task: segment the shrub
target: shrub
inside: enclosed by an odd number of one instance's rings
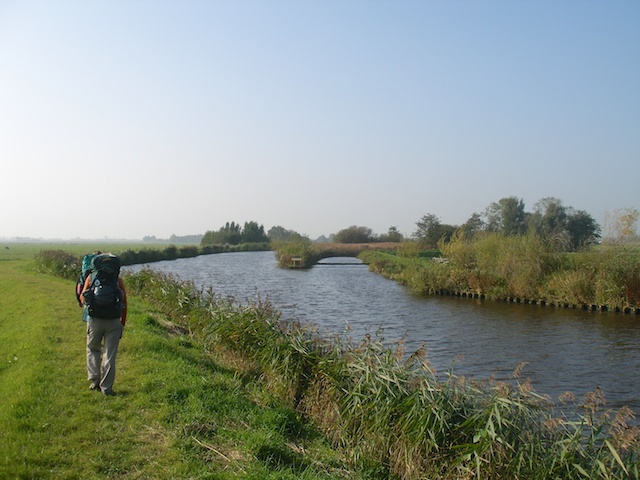
[[[291,266],[294,258],[297,257],[301,259],[300,262],[302,267],[308,268],[315,264],[319,258],[319,254],[309,239],[305,237],[301,237],[290,241],[282,242],[275,242],[274,246],[276,253],[276,257],[280,266],[286,268]]]
[[[335,243],[366,243],[375,242],[377,239],[370,228],[362,226],[355,226],[355,225],[341,230],[335,234],[334,239]]]
[[[68,279],[77,279],[80,272],[82,259],[70,253],[63,250],[47,249],[39,252],[35,257],[37,271],[44,273],[49,274]]]
[[[181,258],[186,258],[195,257],[199,255],[200,253],[200,249],[196,246],[191,245],[193,246],[182,246],[178,249],[177,256]]]
[[[168,245],[162,252],[163,259],[164,258],[168,260],[172,260],[178,258],[178,250],[176,246],[174,245]]]
[[[395,255],[376,253],[362,255],[370,265],[370,269],[409,286],[414,293],[423,294],[440,291],[481,294],[491,298],[516,298],[551,301],[560,303],[598,305],[619,309],[640,306],[640,254],[637,247],[616,245],[594,247],[575,253],[556,253],[549,244],[536,235],[505,236],[496,232],[471,239],[458,231],[448,242],[442,241],[438,244],[445,261],[429,261],[422,256],[426,253],[433,258],[433,252],[422,252],[412,244],[402,245]]]

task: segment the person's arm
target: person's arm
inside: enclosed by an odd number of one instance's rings
[[[123,295],[122,297],[123,305],[124,303],[122,314],[120,321],[123,327],[125,326],[127,318],[127,311],[128,307],[127,296],[125,286],[123,280],[120,278],[118,278],[118,285],[121,290]]]
[[[79,306],[82,307],[83,305],[81,299],[81,295],[83,287],[83,285],[82,285],[78,282],[76,286],[76,294],[78,301]]]
[[[83,294],[86,290],[90,289],[91,283],[91,279],[88,275],[83,286],[80,293],[80,300],[83,306],[84,306],[84,298]]]

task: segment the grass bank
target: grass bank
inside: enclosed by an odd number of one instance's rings
[[[89,390],[85,372],[84,327],[73,293],[73,282],[34,272],[33,251],[14,246],[0,253],[0,472],[0,478],[15,479],[65,478],[70,479],[124,478],[147,479],[205,478],[212,479],[249,478],[296,479],[367,478],[350,470],[322,436],[301,421],[301,415],[256,386],[258,373],[239,357],[221,349],[202,349],[190,336],[138,296],[131,295],[129,318],[119,352],[116,397],[106,397]]]

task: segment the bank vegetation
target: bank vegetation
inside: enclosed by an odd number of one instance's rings
[[[512,382],[464,379],[450,372],[444,378],[432,371],[425,351],[405,352],[401,345],[389,349],[380,338],[349,339],[320,337],[312,326],[282,320],[279,312],[263,299],[243,305],[167,275],[145,269],[124,279],[132,298],[139,298],[165,320],[163,326],[184,337],[184,341],[204,352],[231,351],[238,359],[236,364],[264,396],[273,396],[300,416],[302,422],[320,431],[353,471],[370,478],[423,479],[550,479],[640,479],[640,432],[630,409],[607,410],[603,393],[597,390],[579,399],[567,393],[556,403],[532,390],[528,380],[520,378],[517,367]],[[473,258],[477,267],[498,254],[496,248],[504,249],[504,244],[487,244],[484,255],[465,256],[465,238],[458,239],[459,257],[443,249],[452,258]],[[425,265],[446,265],[402,251],[388,255],[405,262],[404,272],[410,270],[418,258]],[[524,242],[531,242],[535,259],[542,253],[536,239],[513,237],[510,252],[522,252]],[[529,276],[545,269],[531,262],[524,271]],[[184,390],[180,398],[189,398],[191,392]],[[415,249],[415,244],[407,244],[406,249]]]
[[[581,308],[595,306],[619,311],[640,306],[640,244],[608,244],[594,245],[576,252],[559,251],[542,237],[532,234],[508,236],[497,232],[468,238],[461,229],[448,240],[438,242],[439,255],[434,259],[421,256],[419,244],[406,244],[395,252],[364,252],[361,256],[369,265],[370,269],[406,285],[416,294],[453,293],[497,299],[572,306]]]
[[[467,381],[451,372],[446,379],[436,378],[422,349],[409,355],[401,347],[387,348],[379,338],[348,340],[320,337],[313,327],[282,320],[279,313],[267,302],[258,300],[251,305],[240,305],[209,290],[201,292],[191,285],[147,269],[126,278],[130,290],[155,306],[206,351],[229,348],[250,362],[260,384],[302,415],[305,420],[323,432],[354,468],[370,472],[371,478],[425,479],[550,478],[575,479],[598,478],[638,478],[640,465],[640,430],[632,425],[633,412],[625,408],[615,411],[605,410],[603,393],[595,391],[580,400],[566,394],[556,406],[549,399],[534,392],[526,379],[520,379],[516,370],[513,382]]]

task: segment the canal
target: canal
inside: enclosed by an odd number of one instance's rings
[[[500,380],[510,380],[517,365],[526,361],[521,377],[529,378],[536,392],[555,398],[569,390],[578,398],[600,386],[610,408],[627,405],[640,414],[640,320],[632,315],[562,309],[537,305],[512,304],[474,299],[431,296],[422,298],[411,295],[406,288],[371,272],[355,258],[324,259],[339,265],[318,265],[308,270],[291,270],[278,268],[273,252],[241,252],[209,255],[150,264],[152,269],[173,274],[224,296],[230,296],[243,303],[259,298],[268,300],[282,312],[283,317],[315,324],[326,335],[344,334],[357,341],[367,334],[382,336],[387,344],[403,340],[408,354],[424,345],[430,364],[437,372],[485,378],[492,376]],[[143,266],[125,267],[134,271]]]

